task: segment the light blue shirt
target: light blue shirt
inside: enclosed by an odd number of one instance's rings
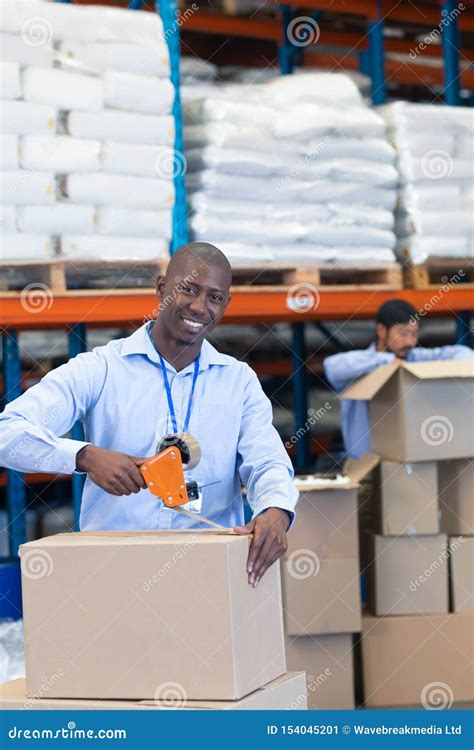
[[[370,372],[377,367],[394,362],[395,356],[392,352],[377,352],[374,343],[366,349],[337,354],[326,358],[324,362],[324,371],[329,382],[336,392],[341,392],[354,381]],[[345,450],[347,455],[353,458],[357,458],[371,450],[371,443],[369,413],[369,401],[341,399],[341,426]],[[414,347],[407,358],[408,362],[460,359],[468,359],[474,356],[473,350],[468,347],[460,345],[431,348]]]
[[[0,465],[21,471],[48,472],[69,474],[75,471],[77,452],[88,443],[104,448],[140,457],[155,456],[158,439],[172,430],[159,358],[144,325],[127,338],[112,341],[88,353],[80,354],[46,375],[41,381],[8,405],[0,416]],[[272,408],[255,374],[247,364],[219,352],[207,341],[203,341],[189,427],[201,446],[202,458],[190,476],[201,485],[217,483],[203,489],[202,515],[229,528],[244,521],[241,483],[247,487],[247,499],[255,516],[270,507],[278,507],[293,512],[298,495],[293,482],[293,468],[279,436],[272,424]],[[148,489],[123,497],[112,496],[97,486],[87,476],[83,492],[80,522],[81,530],[178,529],[198,526],[193,521],[164,506]],[[187,410],[195,363],[178,372],[166,362],[179,431]],[[84,424],[86,443],[64,437],[78,419]]]

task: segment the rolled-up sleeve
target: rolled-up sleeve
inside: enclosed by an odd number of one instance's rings
[[[107,368],[105,360],[100,354],[95,352],[80,354],[64,365],[47,374],[40,383],[27,390],[24,394],[7,405],[0,417],[0,464],[5,467],[23,472],[31,471],[69,474],[75,472],[77,452],[89,443],[62,437],[68,433],[76,421],[82,420],[99,396],[105,381]]]
[[[245,365],[245,376],[247,380],[244,392],[243,410],[238,445],[238,466],[240,479],[247,488],[247,499],[255,517],[268,508],[275,507],[287,510],[293,517],[298,496],[293,480],[294,474],[291,462],[279,436],[272,423],[272,409],[270,401],[264,393],[256,375],[249,367]]]

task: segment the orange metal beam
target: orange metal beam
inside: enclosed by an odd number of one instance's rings
[[[224,319],[224,323],[295,322],[310,320],[365,319],[373,317],[379,306],[385,301],[396,296],[409,301],[418,309],[430,306],[429,315],[452,315],[455,311],[468,310],[474,311],[474,294],[471,285],[462,285],[443,294],[437,302],[433,300],[437,288],[394,291],[376,291],[346,286],[320,290],[319,305],[303,313],[292,310],[288,305],[288,289],[284,287],[237,287],[233,289],[232,300]],[[117,327],[140,323],[156,315],[157,299],[151,290],[114,290],[106,294],[82,291],[54,295],[52,306],[40,313],[32,313],[22,306],[19,294],[5,293],[0,296],[0,325],[4,328],[35,329],[55,328],[78,322]]]

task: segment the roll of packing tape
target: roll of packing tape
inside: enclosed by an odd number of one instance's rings
[[[167,448],[176,446],[181,453],[184,471],[190,470],[197,466],[201,457],[201,451],[200,446],[196,438],[189,433],[178,433],[176,434],[170,434],[160,439],[157,445],[157,453],[161,452]]]

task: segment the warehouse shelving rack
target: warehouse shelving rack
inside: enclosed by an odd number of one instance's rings
[[[18,341],[18,331],[53,328],[66,330],[69,341],[69,355],[73,356],[86,350],[87,326],[104,327],[129,327],[141,322],[156,306],[156,297],[148,290],[112,290],[107,293],[84,291],[55,294],[52,305],[42,312],[40,321],[23,307],[19,294],[7,293],[0,296],[0,322],[3,332],[3,370],[4,388],[9,401],[20,395],[20,363]],[[292,374],[295,409],[295,432],[303,426],[307,418],[307,400],[305,326],[308,322],[367,319],[373,318],[378,306],[393,296],[393,292],[351,288],[321,290],[318,308],[297,312],[288,305],[288,289],[273,287],[248,287],[234,290],[231,304],[223,322],[238,324],[289,322],[293,330],[293,351]],[[414,289],[397,292],[397,296],[404,298],[418,309],[429,309],[428,316],[458,316],[458,341],[467,341],[470,334],[470,316],[474,308],[474,297],[471,287],[460,285],[433,303],[433,289]],[[368,32],[371,48],[370,58],[374,76],[374,99],[384,100],[385,94],[382,23],[379,5],[372,2],[351,2],[351,9],[366,13],[369,25]],[[179,91],[179,29],[175,0],[163,0],[157,7],[160,11],[170,52],[172,76],[177,92],[173,113],[176,120],[176,149],[183,151]],[[9,470],[7,477],[7,506],[9,517],[10,549],[15,552],[25,538],[25,508],[26,488],[23,476]],[[458,31],[455,23],[449,25],[449,34],[444,34],[445,58],[450,61],[446,66],[445,79],[446,101],[451,104],[459,103],[459,78]],[[187,240],[184,176],[177,173],[175,181],[177,199],[173,220],[173,250]],[[72,478],[73,505],[77,524],[82,488],[82,478],[77,475]],[[307,464],[309,439],[301,439],[296,445],[296,466],[301,467]],[[282,50],[280,58],[286,73],[291,72],[293,50]],[[337,2],[321,3],[312,0],[309,4],[318,7],[329,4],[333,10]],[[129,7],[139,10],[143,4],[142,0],[133,0]],[[446,0],[442,7],[449,12],[454,6],[453,0]],[[74,426],[73,437],[79,437],[81,426]]]

